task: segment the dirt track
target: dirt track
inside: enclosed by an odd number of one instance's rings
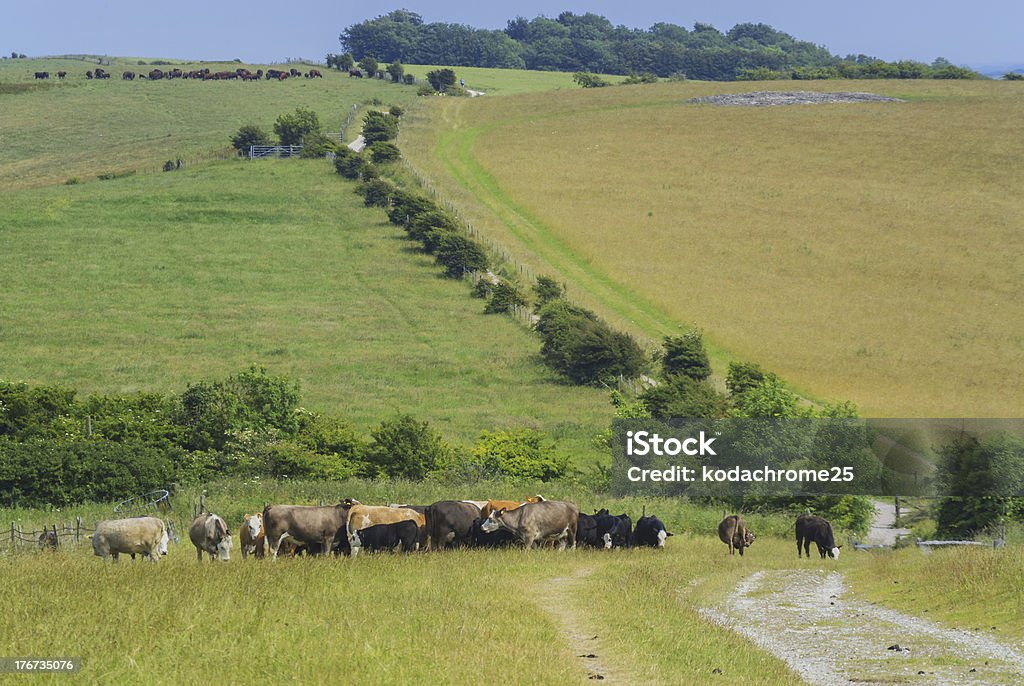
[[[700,610],[705,617],[750,639],[756,645],[780,658],[809,683],[822,686],[905,683],[940,684],[1016,684],[1024,682],[1024,654],[984,634],[943,628],[934,623],[850,597],[839,572],[818,570],[757,571],[740,583],[723,607]]]

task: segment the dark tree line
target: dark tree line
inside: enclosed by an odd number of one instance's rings
[[[940,78],[963,78],[977,75],[957,67],[939,69],[937,65],[901,62],[903,69],[882,67],[890,63],[861,55],[839,58],[823,47],[797,39],[766,24],[742,23],[724,33],[709,24],[697,23],[690,29],[668,23],[658,23],[645,30],[614,25],[606,18],[592,13],[578,14],[563,12],[554,19],[541,16],[531,19],[518,17],[509,21],[504,31],[478,29],[461,24],[425,23],[420,15],[406,10],[395,10],[385,15],[347,27],[339,37],[343,48],[357,58],[369,55],[383,62],[398,60],[407,64],[429,64],[624,74],[650,73],[661,77],[680,76],[701,80],[732,80],[759,70],[766,74],[822,74],[816,78],[900,78],[910,64],[915,77],[931,77],[930,69],[941,73]]]

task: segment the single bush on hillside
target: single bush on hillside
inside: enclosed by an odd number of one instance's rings
[[[239,155],[248,155],[250,151],[250,146],[262,146],[273,145],[273,141],[270,135],[258,126],[252,124],[248,124],[241,127],[231,138],[231,145],[237,150]]]
[[[627,334],[613,330],[593,313],[562,300],[556,300],[545,305],[539,312],[539,320],[536,327],[543,340],[541,355],[547,364],[578,384],[594,385],[610,381],[618,377],[635,378],[641,373],[646,363],[645,355],[636,342]]]
[[[532,479],[547,481],[563,476],[568,470],[568,458],[555,455],[554,446],[544,433],[533,429],[522,428],[507,430],[483,431],[473,451],[473,455],[489,473],[515,478]]]

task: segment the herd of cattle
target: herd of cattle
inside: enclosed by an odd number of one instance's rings
[[[246,514],[239,533],[242,558],[305,554],[357,555],[361,552],[436,550],[464,547],[540,546],[612,548],[645,547],[663,548],[670,533],[656,516],[642,515],[634,526],[629,515],[612,515],[604,508],[591,515],[580,513],[575,503],[549,500],[538,496],[521,501],[440,501],[428,506],[405,505],[369,506],[351,498],[332,506],[266,505],[262,513]],[[92,540],[95,555],[116,560],[119,554],[141,555],[155,562],[167,553],[169,535],[163,520],[152,516],[99,522]],[[188,535],[201,562],[204,552],[212,559],[228,560],[233,542],[228,524],[218,515],[202,511],[191,524]],[[796,523],[798,557],[815,542],[822,557],[839,558],[830,522],[812,515],[801,515]],[[741,518],[732,514],[721,521],[718,534],[731,553],[738,550],[740,554],[756,540]]]
[[[122,80],[134,80],[138,78],[144,80],[196,79],[201,80],[232,80],[257,81],[262,79],[271,80],[285,80],[289,78],[324,78],[319,69],[311,69],[306,73],[294,68],[286,70],[270,69],[266,71],[259,69],[255,72],[242,68],[231,71],[212,72],[209,68],[186,71],[179,68],[168,70],[154,69],[145,74],[126,70],[121,73]],[[89,80],[97,79],[102,80],[111,78],[111,74],[98,66],[96,69],[87,71],[84,76]],[[36,71],[34,78],[38,80],[50,79],[50,71]],[[65,80],[67,71],[59,71],[55,73],[59,80]]]

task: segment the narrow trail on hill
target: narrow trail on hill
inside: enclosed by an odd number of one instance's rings
[[[869,545],[879,545],[894,546],[899,537],[912,534],[909,529],[895,527],[896,521],[896,510],[894,502],[882,501],[874,501],[875,511],[875,516],[864,542]]]
[[[578,658],[588,673],[588,679],[606,684],[634,684],[639,682],[610,665],[601,657],[604,653],[604,644],[598,631],[587,625],[585,621],[574,608],[570,597],[575,587],[593,572],[593,568],[579,568],[570,576],[552,578],[545,581],[538,590],[540,604],[557,622],[574,655]]]
[[[721,607],[700,609],[701,615],[740,634],[782,660],[810,684],[825,686],[904,683],[951,684],[1017,684],[1024,681],[1024,656],[1019,650],[982,633],[941,627],[934,623],[848,596],[841,573],[818,569],[759,571],[744,579]]]

